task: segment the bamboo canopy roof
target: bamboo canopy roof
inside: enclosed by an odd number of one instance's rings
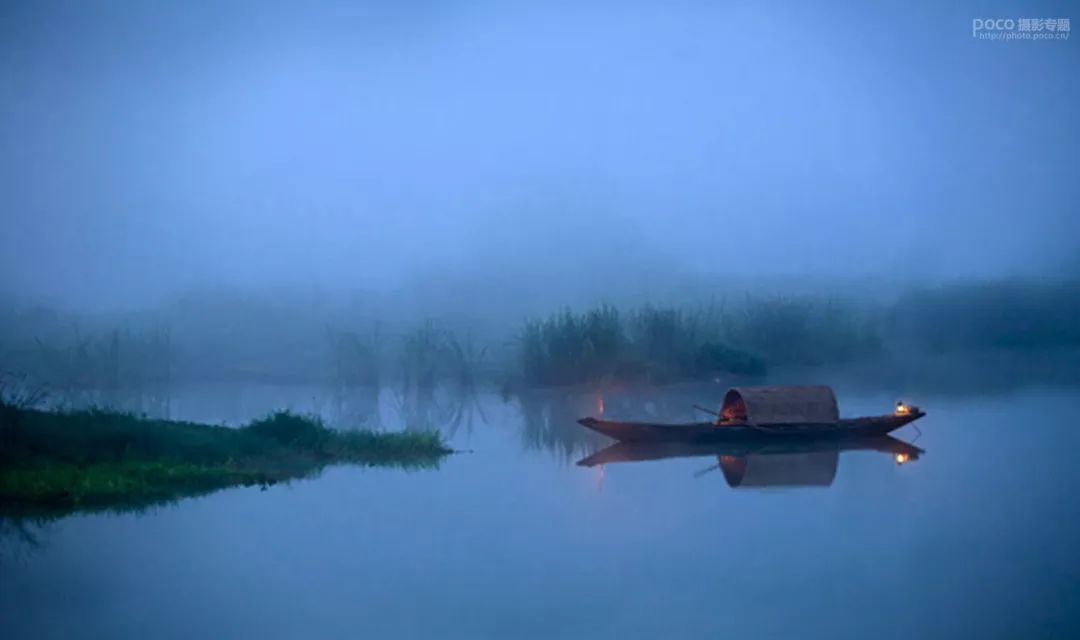
[[[807,386],[737,387],[729,389],[724,397],[721,413],[725,420],[736,420],[754,424],[824,424],[837,422],[839,418],[837,400],[831,388],[823,385]]]

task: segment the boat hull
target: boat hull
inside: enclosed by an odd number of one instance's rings
[[[662,424],[637,422],[608,421],[589,417],[578,421],[583,426],[620,441],[732,442],[770,440],[815,440],[855,438],[884,435],[916,420],[926,414],[920,411],[905,415],[890,415],[843,419],[834,423],[814,424],[791,424],[775,425],[742,423],[726,425],[718,425],[712,422],[677,424]]]

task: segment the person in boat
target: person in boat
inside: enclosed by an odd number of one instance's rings
[[[731,402],[726,404],[723,408],[721,413],[719,422],[723,423],[744,422],[747,417],[747,413],[745,401],[740,397]]]

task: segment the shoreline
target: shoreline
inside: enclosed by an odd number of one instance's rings
[[[328,466],[341,464],[408,469],[434,469],[451,450],[437,433],[406,432],[334,431],[317,419],[280,411],[239,428],[157,419],[107,410],[48,411],[0,403],[0,512],[63,513],[84,510],[135,509],[238,486],[269,485],[315,475]]]

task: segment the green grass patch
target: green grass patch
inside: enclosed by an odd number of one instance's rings
[[[436,467],[443,456],[451,453],[437,433],[342,432],[328,428],[317,419],[281,411],[239,428],[155,419],[101,410],[56,412],[31,409],[0,403],[0,511],[39,511],[136,508],[239,485],[269,484],[312,475],[331,464],[350,464],[418,469]]]

